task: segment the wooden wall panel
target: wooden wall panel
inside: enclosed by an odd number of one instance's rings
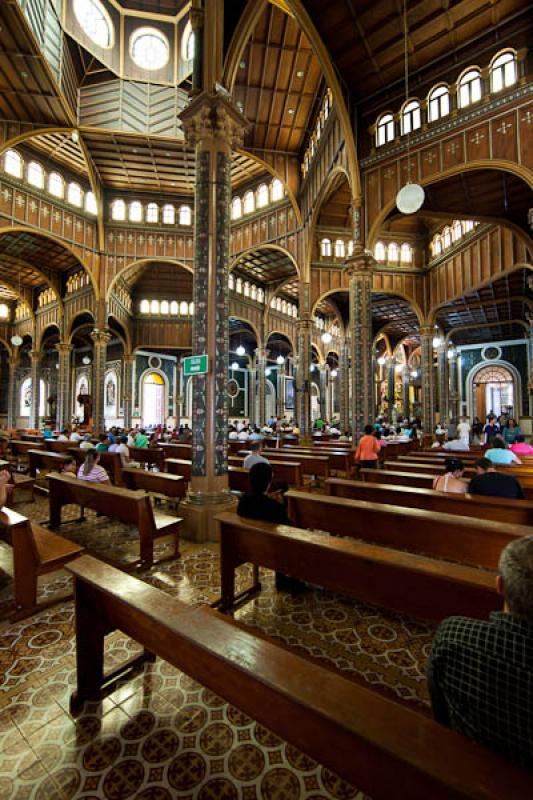
[[[321,191],[331,172],[336,167],[341,167],[348,173],[347,160],[340,123],[333,108],[324,131],[321,137],[316,154],[310,166],[309,171],[302,183],[301,205],[304,224],[309,222]]]
[[[144,319],[136,318],[133,325],[134,343],[134,348],[152,348],[157,347],[183,349],[191,350],[192,345],[192,323],[189,321],[180,321],[173,319],[164,320],[154,319]]]
[[[286,249],[298,260],[297,223],[296,216],[291,205],[287,203],[284,207],[277,206],[271,209],[266,209],[261,213],[254,215],[232,224],[230,240],[230,251],[232,258],[249,249],[260,245],[276,244]]]

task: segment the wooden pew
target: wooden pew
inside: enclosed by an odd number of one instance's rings
[[[75,712],[84,700],[96,700],[115,686],[114,677],[123,676],[127,665],[122,664],[110,675],[104,675],[104,636],[117,628],[143,646],[145,654],[128,665],[134,666],[154,655],[160,656],[251,717],[376,800],[503,800],[523,800],[530,794],[531,776],[514,768],[496,756],[422,714],[280,646],[262,634],[259,638],[231,619],[204,607],[193,608],[142,582],[86,555],[71,563],[68,568],[75,578],[76,596],[77,690],[70,703]]]
[[[401,471],[373,469],[361,469],[358,474],[363,480],[375,483],[383,483],[397,485],[401,485],[432,489],[434,479],[437,473],[427,474],[404,470],[402,465]],[[533,475],[515,475],[519,481],[521,485],[527,500],[533,501]],[[510,474],[515,474],[514,471]]]
[[[49,479],[50,528],[54,529],[61,525],[61,513],[63,505],[74,504],[92,509],[106,516],[137,527],[140,541],[140,562],[143,567],[153,564],[153,543],[155,538],[172,534],[174,538],[174,557],[179,557],[179,530],[183,519],[159,513],[154,513],[148,495],[141,491],[132,491],[127,489],[82,481],[70,475],[51,473]]]
[[[165,459],[171,458],[186,459],[192,459],[192,444],[176,443],[163,443],[161,442],[157,444],[160,447],[164,454]]]
[[[444,474],[444,463],[421,462],[389,460],[384,460],[383,465],[385,470],[396,470],[400,469],[405,472],[406,471],[415,473],[432,475],[434,477]],[[475,471],[473,467],[466,466],[464,473],[465,478],[470,478],[475,475]]]
[[[228,465],[228,471],[229,487],[231,491],[246,492],[249,490],[249,471],[240,466],[236,466]]]
[[[430,489],[418,488],[401,485],[392,485],[372,483],[365,481],[355,481],[337,478],[331,478],[326,481],[326,490],[330,496],[414,508],[440,513],[456,514],[520,525],[533,525],[533,503],[527,500],[520,500],[472,495],[446,494]]]
[[[135,490],[140,490],[163,496],[173,500],[181,500],[186,496],[187,486],[187,482],[183,477],[162,472],[151,472],[136,468],[128,467],[122,469],[123,477],[123,483],[128,489]]]
[[[12,440],[10,442],[10,448],[12,456],[15,462],[15,466],[17,470],[28,465],[28,451],[34,449],[44,449],[44,444],[40,443],[35,443],[30,441]]]
[[[339,449],[323,448],[318,451],[320,456],[328,458],[329,468],[337,471],[341,471],[349,474],[354,466],[353,452],[345,449]],[[299,455],[304,455],[317,456],[317,448],[296,448],[291,446],[281,447],[281,452],[287,452],[290,457],[293,453],[296,457]]]
[[[47,450],[56,453],[66,453],[70,449],[74,447],[79,446],[76,442],[68,440],[68,441],[48,439],[44,440],[44,445]]]
[[[276,461],[271,463],[273,471],[273,480],[279,483],[284,483],[299,489],[302,485],[302,479],[300,463],[296,461]],[[228,465],[243,467],[244,458],[241,456],[230,456],[228,459]]]
[[[106,471],[112,483],[117,486],[123,485],[122,468],[122,461],[119,453],[99,452],[100,460],[100,464]],[[83,450],[78,447],[71,447],[67,452],[74,457],[79,467],[84,462],[86,455],[86,450]]]
[[[30,474],[34,479],[37,475],[38,471],[45,470],[54,470],[61,471],[63,467],[66,455],[70,455],[70,453],[59,453],[42,450],[32,450],[34,449],[28,451],[29,465],[29,470]]]
[[[319,477],[328,478],[330,465],[328,455],[316,455],[303,453],[293,450],[277,449],[279,450],[269,450],[265,454],[269,461],[273,463],[279,461],[285,461],[288,459],[296,461],[301,464],[301,472],[305,475],[313,475]],[[245,451],[238,451],[241,453],[247,452]]]
[[[527,526],[511,524],[446,513],[437,514],[417,508],[407,508],[396,505],[380,504],[366,501],[324,496],[290,490],[286,495],[288,502],[288,512],[292,524],[299,528],[315,529],[337,535],[359,539],[386,547],[396,548],[423,555],[489,569],[496,569],[501,553],[505,546],[516,539],[531,534],[533,529]]]
[[[145,464],[148,466],[156,466],[160,471],[164,471],[165,465],[165,452],[160,448],[141,448],[133,446],[128,446],[130,458],[141,464]]]
[[[7,507],[0,509],[0,538],[12,547],[15,608],[15,618],[21,619],[49,606],[53,603],[68,599],[64,596],[39,604],[37,602],[38,577],[63,568],[67,563],[81,554],[84,548],[54,534]]]
[[[459,564],[450,563],[353,540],[286,526],[246,519],[230,511],[215,516],[219,535],[221,559],[221,609],[230,610],[235,606],[235,568],[245,563],[266,567],[344,595],[394,611],[427,620],[439,621],[450,615],[464,614],[485,619],[489,613],[500,608],[501,602],[496,592],[494,573]],[[248,593],[261,587],[255,584]]]
[[[167,458],[166,457],[165,462],[166,469],[169,474],[182,476],[186,482],[190,482],[192,475],[192,461],[189,459]]]

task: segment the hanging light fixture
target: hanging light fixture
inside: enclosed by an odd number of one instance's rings
[[[336,378],[338,374],[338,370],[337,369],[333,369],[330,373],[331,378]]]
[[[321,339],[324,344],[328,344],[331,343],[333,337],[332,337],[331,333],[327,332],[326,332],[322,334]]]
[[[442,340],[440,336],[437,335],[433,337],[432,342],[433,348],[437,349],[441,346],[442,342]]]
[[[231,365],[231,369],[234,371],[239,369],[239,364],[237,362],[233,362]]]
[[[410,374],[412,378],[417,378],[418,376],[418,371],[416,370],[412,370]]]
[[[22,345],[23,341],[23,339],[17,334],[16,334],[12,336],[10,340],[12,345],[16,347]]]
[[[236,349],[236,351],[235,351],[238,356],[242,357],[246,355],[246,351],[243,345],[241,343]]]
[[[410,142],[410,129],[407,132],[407,181],[397,194],[396,199],[396,204],[399,211],[406,215],[415,213],[422,207],[425,197],[424,189],[418,183],[412,183],[410,179],[411,173]],[[409,99],[408,47],[407,1],[408,0],[404,0],[404,70],[405,92],[405,104]]]
[[[91,358],[87,355],[82,358],[82,363],[87,366],[91,364]]]
[[[276,363],[281,366],[282,365],[285,363],[285,359],[281,354],[277,356]]]
[[[377,360],[377,364],[381,366],[384,366],[386,363],[386,359],[384,356],[380,356]]]

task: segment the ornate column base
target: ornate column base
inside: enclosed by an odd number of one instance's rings
[[[218,541],[214,519],[217,514],[226,511],[233,511],[237,504],[237,498],[229,492],[217,495],[211,494],[190,493],[186,500],[182,501],[179,508],[180,514],[183,518],[183,530],[184,538],[197,543],[212,542]]]

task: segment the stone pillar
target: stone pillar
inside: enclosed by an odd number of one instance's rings
[[[56,426],[59,431],[66,428],[71,419],[71,387],[70,383],[71,375],[71,354],[73,350],[73,345],[65,342],[61,342],[56,345],[58,353],[58,377],[57,394],[56,417]]]
[[[372,269],[375,262],[373,256],[359,245],[355,246],[354,256],[347,261],[349,280],[351,354],[352,376],[352,435],[355,440],[361,436],[365,427],[374,417],[373,401],[372,320],[371,309]]]
[[[421,377],[422,399],[422,418],[424,434],[433,435],[435,428],[434,385],[433,344],[434,329],[430,326],[421,326],[420,331],[421,355]]]
[[[262,427],[266,422],[266,377],[267,359],[269,351],[263,348],[256,348],[255,353],[257,378],[258,406],[258,418],[255,423]]]
[[[17,384],[19,360],[20,355],[18,347],[14,347],[9,362],[8,389],[8,417],[7,422],[8,428],[16,428],[17,424],[19,401],[17,389]]]
[[[328,366],[326,363],[318,366],[319,374],[319,389],[320,411],[320,415],[322,419],[328,418],[328,389],[327,380]]]
[[[91,338],[94,344],[93,367],[92,402],[92,426],[94,434],[104,432],[105,428],[104,407],[105,377],[107,350],[107,345],[111,337],[110,331],[103,329],[94,329],[91,333]]]
[[[256,394],[257,372],[254,358],[250,358],[250,366],[248,370],[248,413],[250,425],[257,425],[256,416]]]
[[[39,429],[40,388],[41,370],[42,353],[39,351],[30,351],[31,371],[31,403],[29,423],[30,428]]]
[[[301,436],[306,436],[310,434],[312,429],[311,412],[311,384],[310,377],[311,373],[312,349],[311,345],[312,339],[312,322],[308,318],[297,322],[297,335],[298,365],[296,379],[296,417]]]
[[[337,382],[338,380],[340,429],[342,433],[350,428],[349,390],[350,370],[350,352],[351,346],[350,339],[346,337],[341,346]]]
[[[135,356],[132,354],[125,354],[123,358],[122,396],[123,414],[123,427],[129,430],[132,426],[132,414],[133,392],[133,373],[135,361]]]
[[[438,389],[439,413],[440,424],[446,428],[449,420],[449,406],[448,389],[448,374],[447,351],[444,339],[438,349],[437,360]]]
[[[180,115],[188,144],[195,146],[196,162],[195,205],[195,245],[193,342],[192,355],[206,354],[208,358],[208,374],[194,376],[192,419],[192,476],[189,501],[206,509],[231,500],[228,489],[227,436],[228,403],[227,392],[229,341],[228,320],[229,316],[228,275],[230,227],[231,181],[231,151],[242,143],[247,122],[226,96],[219,93],[204,91],[197,95]],[[203,513],[195,531],[199,537],[207,536],[208,514]]]

